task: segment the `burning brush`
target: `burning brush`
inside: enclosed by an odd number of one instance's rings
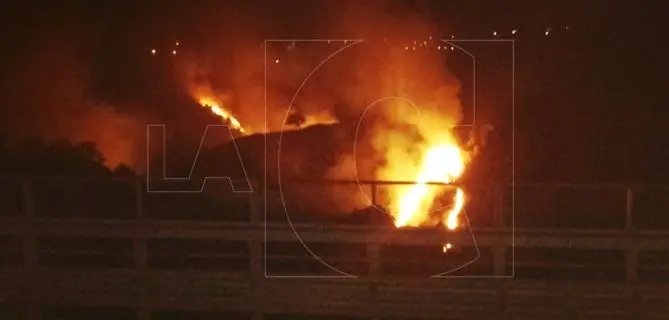
[[[243,134],[247,134],[247,130],[242,126],[239,120],[235,117],[230,112],[225,109],[221,107],[221,103],[217,99],[210,97],[205,96],[198,99],[201,106],[205,108],[209,108],[213,113],[221,118],[223,122],[229,125],[236,130]]]
[[[460,216],[463,210],[466,199],[464,188],[453,185],[463,174],[467,164],[485,142],[487,138],[487,133],[492,130],[493,126],[485,126],[478,130],[472,130],[466,148],[460,147],[454,137],[449,132],[438,138],[426,148],[422,155],[415,179],[417,184],[399,188],[391,197],[391,211],[394,218],[395,228],[433,226],[442,226],[449,230],[455,230],[461,226]],[[444,196],[443,187],[438,184],[452,185],[455,189],[452,195],[452,205],[447,208],[432,209],[439,199]],[[452,248],[452,244],[448,243],[443,246],[444,253]]]

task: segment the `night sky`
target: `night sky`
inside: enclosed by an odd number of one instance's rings
[[[511,29],[517,29],[516,40],[516,179],[532,181],[669,182],[669,147],[668,112],[664,93],[667,88],[665,27],[660,6],[654,2],[570,1],[520,1],[500,2],[468,1],[369,1],[363,6],[357,1],[278,1],[268,4],[252,1],[152,1],[140,2],[111,1],[80,4],[16,5],[1,13],[0,85],[2,89],[0,119],[3,134],[11,137],[38,136],[97,141],[103,150],[118,141],[141,140],[144,130],[136,131],[137,125],[162,121],[178,124],[189,109],[176,105],[189,101],[168,72],[147,53],[151,47],[166,47],[178,40],[193,50],[225,58],[229,48],[241,42],[261,44],[264,38],[355,38],[357,28],[367,14],[382,14],[387,20],[370,22],[400,27],[408,18],[425,20],[446,38],[452,34],[462,38],[491,38],[494,30],[509,38]],[[544,34],[546,28],[552,28],[549,37]]]

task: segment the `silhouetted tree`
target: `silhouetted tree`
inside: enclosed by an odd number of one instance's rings
[[[285,124],[291,126],[295,126],[295,128],[300,129],[303,124],[304,124],[306,120],[304,116],[301,112],[297,111],[293,111],[287,118]]]
[[[0,138],[0,175],[5,176],[56,176],[101,177],[111,177],[120,175],[127,176],[135,173],[127,166],[120,167],[113,171],[104,165],[105,158],[97,149],[94,143],[88,142],[73,144],[64,140],[59,140],[49,143],[41,139],[32,138],[16,143],[10,143],[5,139]]]

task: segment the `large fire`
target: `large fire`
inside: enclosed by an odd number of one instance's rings
[[[433,201],[439,193],[439,186],[428,185],[427,183],[434,182],[449,184],[461,176],[464,170],[464,158],[461,150],[456,144],[440,144],[429,148],[423,156],[421,169],[415,180],[417,184],[410,187],[406,190],[400,190],[397,199],[397,209],[395,217],[395,227],[418,226],[432,221],[429,214]],[[458,217],[464,204],[464,192],[458,187],[455,194],[453,208],[443,215],[444,219],[443,224],[452,231],[458,227]]]
[[[240,121],[229,112],[220,106],[221,105],[216,99],[211,97],[203,96],[198,99],[199,104],[203,107],[208,108],[215,114],[220,117],[221,117],[223,121],[227,123],[235,129],[241,133],[246,134],[247,130],[241,125]]]
[[[428,226],[442,226],[450,230],[456,230],[461,224],[460,218],[465,202],[465,191],[454,184],[463,174],[470,155],[459,146],[456,139],[448,132],[443,132],[439,135],[435,135],[424,144],[419,161],[415,166],[410,165],[406,158],[394,160],[389,153],[390,160],[384,173],[386,178],[390,177],[394,180],[414,180],[416,184],[395,188],[390,196],[390,211],[394,218],[396,228]],[[433,209],[439,197],[454,189],[452,204],[447,207]],[[448,243],[443,246],[444,253],[453,246]],[[403,157],[412,157],[411,153]]]

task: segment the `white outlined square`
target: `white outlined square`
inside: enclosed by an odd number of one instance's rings
[[[451,276],[439,274],[431,277],[436,278],[515,278],[515,39],[441,39],[440,41],[458,48],[468,54],[473,59],[472,116],[472,123],[456,125],[455,127],[475,127],[476,123],[476,64],[474,56],[454,43],[461,42],[510,42],[512,46],[512,72],[511,98],[512,114],[511,119],[512,123],[511,128],[512,141],[511,192],[512,203],[511,258],[511,275],[473,275]],[[352,45],[365,41],[361,39],[265,39],[263,44],[264,56],[264,100],[265,108],[264,113],[265,129],[268,129],[267,92],[267,44],[273,42],[344,42],[344,44],[350,41]],[[264,179],[264,200],[263,204],[264,214],[264,249],[263,253],[264,265],[264,278],[357,278],[357,276],[348,274],[340,276],[322,275],[298,275],[290,276],[286,275],[276,276],[267,274],[267,193],[267,172],[265,172]],[[264,143],[265,156],[264,161],[265,168],[268,168],[267,153],[267,136],[265,136]],[[470,264],[480,257],[480,252],[474,235],[470,227],[478,255],[475,259],[466,264]],[[313,254],[300,238],[292,225],[293,231],[306,250]],[[348,47],[344,46],[340,51]]]

